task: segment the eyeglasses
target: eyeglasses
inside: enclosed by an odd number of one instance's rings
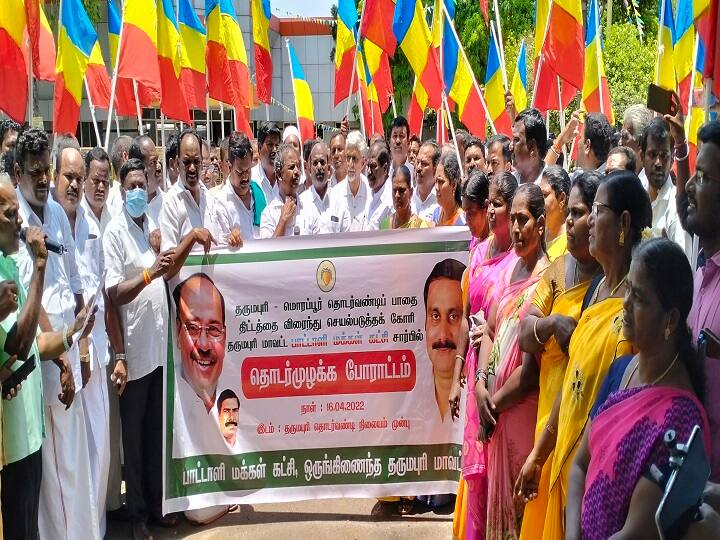
[[[596,218],[598,214],[598,208],[602,207],[606,208],[614,213],[617,213],[612,207],[606,204],[602,203],[598,201],[594,201],[592,205],[592,209],[591,214],[594,218]]]
[[[696,170],[695,177],[696,184],[701,186],[708,185],[712,181],[720,182],[720,178],[706,174],[701,170]]]
[[[225,328],[219,324],[202,325],[192,322],[185,322],[184,325],[186,331],[193,341],[199,340],[204,329],[207,339],[216,342],[220,341],[225,334]]]

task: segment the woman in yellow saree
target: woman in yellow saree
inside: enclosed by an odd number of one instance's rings
[[[567,236],[565,223],[567,215],[569,193],[571,185],[571,180],[567,173],[561,166],[553,165],[546,168],[542,173],[540,185],[544,197],[547,217],[546,241],[548,258],[552,262],[567,252]]]
[[[582,303],[592,279],[601,273],[601,268],[589,251],[589,237],[588,220],[595,195],[601,179],[596,173],[588,172],[580,175],[573,183],[568,200],[569,212],[566,222],[568,253],[555,260],[544,274],[533,297],[531,306],[521,325],[520,345],[523,350],[532,354],[540,354],[539,396],[535,438],[535,442],[539,441],[561,388],[568,360],[567,350],[570,338],[580,315]],[[541,538],[548,500],[548,485],[552,460],[548,459],[542,469],[537,488],[537,498],[526,503],[520,539]],[[529,456],[527,460],[534,464],[535,457]]]
[[[569,344],[569,361],[560,393],[545,427],[521,472],[516,491],[526,500],[535,499],[541,470],[552,452],[549,481],[549,498],[542,535],[543,539],[561,540],[564,536],[564,513],[570,466],[584,430],[585,424],[600,387],[614,359],[632,351],[631,343],[624,339],[622,332],[623,297],[626,291],[626,279],[633,247],[640,241],[642,231],[651,224],[652,212],[648,196],[635,174],[624,171],[610,174],[599,187],[595,197],[589,222],[590,252],[603,268],[604,276],[589,295]]]

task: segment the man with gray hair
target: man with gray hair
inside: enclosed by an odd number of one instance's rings
[[[260,231],[260,238],[267,238],[317,234],[319,230],[316,216],[307,212],[303,212],[302,202],[298,197],[298,190],[301,172],[301,160],[299,151],[292,144],[282,143],[278,149],[275,158],[275,173],[278,184],[280,198],[275,198],[269,201],[261,216]]]
[[[109,192],[107,202],[108,207],[113,215],[122,212],[123,200],[120,191],[120,187],[119,174],[120,170],[129,157],[129,152],[133,142],[133,138],[126,135],[121,135],[113,143],[110,150],[110,158],[112,166],[112,179]]]
[[[653,113],[644,104],[636,104],[628,107],[623,116],[623,123],[620,135],[620,145],[626,146],[632,149],[636,155],[640,156],[640,144],[643,134],[653,117]],[[637,160],[635,173],[639,174],[643,167],[641,160]]]
[[[368,218],[368,208],[370,200],[370,190],[367,179],[363,173],[366,164],[368,153],[368,146],[364,135],[358,131],[352,131],[347,136],[344,154],[347,166],[347,181],[339,184],[331,190],[331,204],[334,215],[346,215],[349,222],[343,229],[352,231],[367,230],[369,225]]]

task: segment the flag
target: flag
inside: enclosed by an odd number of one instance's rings
[[[255,67],[257,95],[258,99],[266,104],[270,104],[272,93],[272,59],[269,41],[269,27],[271,15],[271,11],[270,0],[252,0],[252,15]]]
[[[337,12],[337,35],[335,53],[335,82],[334,105],[336,106],[356,91],[356,87],[350,88],[354,64],[356,60],[356,50],[355,29],[358,18],[354,0],[339,0]]]
[[[219,101],[233,105],[237,108],[250,106],[250,85],[247,56],[242,33],[237,20],[232,0],[206,0],[207,46],[207,57],[208,85],[210,97]]]
[[[673,54],[674,46],[676,41],[675,36],[675,29],[672,5],[671,0],[660,0],[659,23],[659,39],[654,83],[666,89],[675,91],[676,86],[675,72]]]
[[[157,1],[163,0],[125,0],[123,6],[123,17],[119,64],[117,68],[118,76],[124,78],[133,79],[159,94],[161,85],[158,61],[157,24],[158,26]]]
[[[488,4],[488,0],[479,0],[480,8],[482,14],[485,22],[486,26],[487,27],[489,23],[489,16],[488,12],[489,8]]]
[[[315,138],[314,111],[311,91],[303,70],[292,44],[288,42],[288,46],[290,62],[291,75],[293,82],[293,87],[296,109],[296,114],[299,125],[302,142]]]
[[[694,172],[696,163],[698,140],[698,132],[704,123],[705,117],[702,88],[706,54],[704,44],[701,39],[698,44],[697,55],[693,72],[694,81],[692,85],[694,88],[690,110],[690,114],[686,117],[685,124],[685,129],[687,134],[689,147],[689,160],[690,170]]]
[[[26,120],[28,95],[28,80],[27,67],[24,54],[24,35],[26,20],[23,0],[7,0],[0,12],[0,63],[0,110],[18,123],[22,123]]]
[[[455,12],[455,5],[454,0],[435,0],[435,13],[433,23],[433,45],[439,47],[442,43],[443,79],[444,86],[449,95],[449,90],[452,86],[459,60],[459,45],[453,34],[450,26],[454,20]],[[444,1],[448,11],[449,19],[444,15],[441,2]],[[442,40],[445,35],[448,39]]]
[[[562,85],[561,104],[558,103],[559,92],[558,87],[558,79],[555,73],[545,65],[542,54],[545,32],[549,19],[550,0],[537,0],[534,15],[535,24],[534,51],[534,57],[533,62],[536,80],[534,84],[533,102],[532,106],[544,113],[549,110],[558,110],[566,108],[577,91],[568,84]],[[523,110],[518,107],[518,111]]]
[[[510,90],[513,96],[517,111],[523,111],[527,106],[528,101],[527,96],[528,89],[527,82],[527,58],[526,45],[524,40],[522,40],[520,49],[514,72]]]
[[[500,56],[496,35],[493,26],[491,26],[491,34],[489,46],[485,82],[485,95],[487,102],[488,111],[495,125],[497,132],[512,136],[512,121],[506,109],[505,94],[505,90],[502,76]]]
[[[397,0],[393,22],[393,29],[395,36],[413,71],[420,81],[428,95],[429,101],[429,106],[436,109],[440,107],[442,90],[442,79],[440,71],[437,52],[431,45],[431,36],[420,0]]]
[[[33,73],[35,78],[41,80],[51,82],[55,82],[56,54],[56,49],[53,34],[48,21],[40,0],[25,0],[25,6],[27,22],[27,29],[31,44]],[[3,9],[8,9],[12,6],[4,6]]]
[[[444,71],[444,82],[448,97],[455,103],[459,120],[475,136],[484,139],[486,134],[486,120],[483,103],[483,98],[480,94],[471,66],[465,60],[466,56],[461,53],[463,47],[457,40],[451,26],[443,31],[443,58],[450,56],[456,60],[454,64]],[[449,23],[448,17],[443,17],[444,22]]]
[[[588,9],[588,15],[585,44],[585,74],[582,92],[582,108],[588,112],[600,112],[607,117],[611,125],[615,123],[611,104],[603,56],[603,49],[599,10],[597,0],[591,0]]]
[[[550,18],[543,48],[543,69],[549,68],[561,79],[577,89],[582,88],[584,72],[583,62],[584,58],[583,34],[582,36],[583,22],[582,10],[580,0],[553,0],[550,10]]]
[[[63,0],[61,9],[59,29],[54,102],[53,133],[75,133],[77,129],[83,92],[83,83],[90,56],[97,39],[96,31],[85,10],[82,0]]]
[[[673,51],[673,60],[675,69],[675,73],[678,84],[678,91],[682,108],[684,114],[688,113],[688,106],[691,81],[693,74],[693,59],[694,51],[695,29],[693,15],[693,0],[678,0],[677,9],[677,15],[675,23],[675,35],[676,39]]]
[[[179,29],[172,0],[157,0],[157,15],[158,25],[157,29],[158,57],[161,86],[161,112],[169,118],[190,124],[191,120],[183,86],[180,79],[181,69],[181,50]]]
[[[377,134],[384,135],[384,131],[381,112],[376,88],[366,62],[363,43],[359,48],[357,62],[358,75],[365,132],[368,137]]]
[[[427,107],[428,98],[427,94],[421,84],[418,83],[417,77],[415,77],[412,94],[407,115],[411,135],[416,135],[422,139],[422,129],[424,117],[424,112]]]
[[[703,74],[704,78],[712,78],[713,82],[713,87],[712,92],[716,97],[720,97],[720,39],[718,39],[718,26],[720,25],[719,0],[696,0],[693,5],[695,23],[705,54],[705,61]]]
[[[395,0],[366,0],[365,4],[363,20],[361,21],[360,36],[370,40],[384,50],[390,57],[394,56],[397,45],[397,41],[393,29],[393,20],[395,9]]]
[[[200,109],[205,110],[207,90],[205,53],[207,42],[205,29],[202,24],[189,0],[179,0],[179,28],[182,48],[181,69],[180,76],[184,89],[187,105],[190,109]]]
[[[99,42],[99,40],[96,40],[91,52],[85,76],[89,92],[89,97],[94,107],[108,110],[109,106],[111,90],[111,82],[106,69]]]
[[[118,116],[135,116],[137,110],[136,106],[132,80],[124,78],[118,76],[116,81],[115,102],[114,106]],[[122,26],[122,20],[113,0],[108,0],[108,37],[110,53],[111,66],[114,72],[117,68],[118,52],[118,48]]]
[[[377,92],[380,109],[383,113],[388,109],[390,102],[389,97],[394,94],[394,90],[388,55],[383,49],[369,39],[365,37],[363,44],[364,57],[374,85]]]

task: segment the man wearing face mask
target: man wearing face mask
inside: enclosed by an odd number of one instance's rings
[[[126,497],[134,538],[149,538],[148,518],[167,526],[177,523],[176,517],[162,515],[162,475],[161,471],[163,367],[166,356],[169,312],[162,278],[172,265],[174,250],[168,250],[156,256],[149,243],[150,225],[147,215],[147,181],[144,163],[137,159],[129,159],[120,170],[121,193],[124,201],[122,212],[113,218],[102,239],[107,270],[105,287],[109,298],[119,309],[123,333],[122,352],[115,351],[118,361],[124,364],[125,370],[115,370],[114,379],[120,390],[120,412],[122,420],[122,437],[125,460]]]
[[[101,292],[95,304],[98,309],[96,315],[97,321],[89,338],[87,349],[80,348],[80,359],[83,387],[81,395],[84,410],[90,461],[90,470],[92,481],[92,495],[99,526],[99,537],[104,537],[106,528],[105,517],[105,502],[109,464],[109,398],[105,372],[109,357],[105,326],[104,304]],[[85,163],[79,151],[73,148],[65,148],[59,158],[60,169],[56,172],[55,198],[64,210],[70,223],[77,250],[77,262],[85,303],[90,303],[100,285],[104,270],[101,227],[98,218],[81,203],[85,191],[86,173]],[[96,155],[101,158],[104,154],[108,171],[107,156],[101,148],[92,150],[88,157]],[[93,172],[97,173],[96,161],[92,161]]]
[[[303,213],[313,217],[318,220],[319,233],[344,232],[349,225],[349,217],[339,207],[332,211],[330,193],[330,154],[326,144],[321,140],[316,140],[311,150],[306,165],[308,173],[312,180],[312,186],[300,194],[299,198]]]

